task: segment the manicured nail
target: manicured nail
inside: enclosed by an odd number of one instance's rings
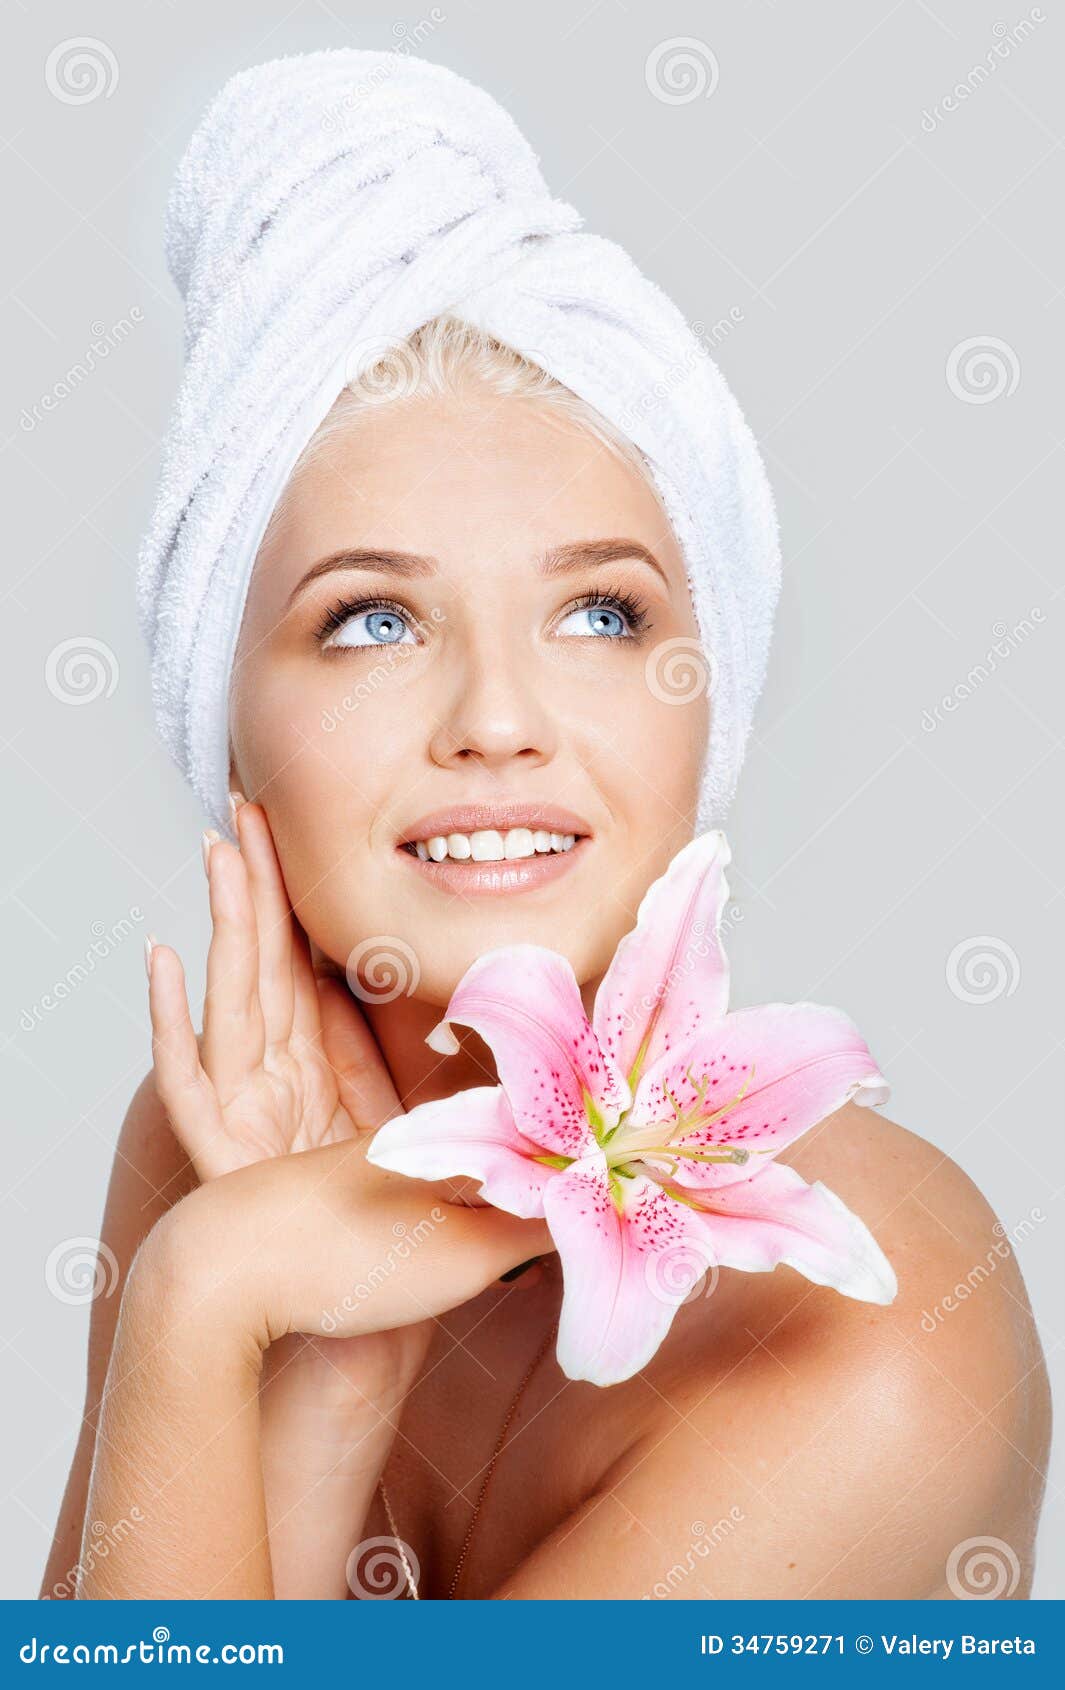
[[[213,829],[203,831],[201,843],[204,870],[209,879],[209,866],[210,852],[212,845],[218,841],[220,836],[217,830]]]
[[[229,805],[234,831],[236,828],[236,821],[237,811],[246,801],[244,795],[240,792],[236,790],[231,790],[229,794]]]
[[[144,953],[146,972],[149,982],[151,978],[152,953],[157,940],[154,935],[149,934],[145,936],[144,943]]]

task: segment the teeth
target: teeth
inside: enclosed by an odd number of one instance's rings
[[[505,851],[503,836],[496,830],[481,830],[469,835],[472,861],[495,861],[504,859]]]
[[[455,832],[445,836],[439,835],[415,842],[415,850],[420,860],[442,861],[446,860],[486,862],[525,858],[541,853],[569,851],[576,842],[576,835],[517,827],[504,832],[488,829],[475,831],[469,834]]]

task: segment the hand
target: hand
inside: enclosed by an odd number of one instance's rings
[[[190,1017],[183,970],[177,952],[165,944],[152,947],[149,970],[155,1085],[175,1131],[202,1182],[256,1161],[347,1139],[402,1112],[398,1095],[362,1012],[340,977],[315,973],[308,940],[291,909],[264,808],[243,802],[236,811],[239,846],[217,840],[207,854],[213,933],[208,955],[203,1034],[197,1041]]]
[[[387,1172],[366,1161],[368,1134],[355,1139],[253,1164],[197,1188],[172,1208],[151,1232],[130,1274],[144,1284],[156,1279],[178,1319],[198,1320],[225,1345],[264,1350],[290,1333],[352,1337],[388,1333],[399,1339],[401,1330],[439,1316],[471,1300],[506,1271],[553,1247],[545,1220],[521,1219],[491,1206],[473,1207],[450,1201],[436,1185]]]
[[[352,1138],[401,1112],[400,1100],[365,1018],[341,977],[315,968],[308,939],[290,906],[265,809],[241,802],[234,813],[239,847],[219,840],[205,851],[213,925],[201,1039],[192,1030],[181,960],[167,945],[153,948],[149,970],[156,1087],[177,1136],[203,1184],[260,1160]],[[348,1453],[357,1448],[363,1461],[384,1460],[392,1437],[386,1416],[419,1373],[432,1330],[428,1321],[402,1332],[352,1338],[288,1334],[269,1347],[260,1382],[262,1461],[275,1578],[281,1594],[293,1597],[342,1594],[343,1538],[358,1507],[359,1484]]]

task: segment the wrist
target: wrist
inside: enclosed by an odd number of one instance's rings
[[[205,1342],[210,1343],[212,1360],[223,1355],[258,1372],[271,1336],[257,1281],[254,1258],[210,1196],[211,1185],[197,1188],[166,1213],[143,1241],[131,1267],[122,1303],[127,1322],[166,1334],[170,1347],[188,1346],[202,1364]]]

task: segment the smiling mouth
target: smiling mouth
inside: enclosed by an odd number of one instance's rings
[[[411,826],[411,836],[398,842],[398,854],[411,864],[411,870],[426,884],[447,895],[475,898],[548,891],[554,882],[571,874],[592,847],[591,831],[578,831],[580,816],[554,807],[516,804],[496,807],[494,814],[475,804],[430,814]]]
[[[515,826],[506,830],[480,829],[469,832],[452,832],[404,842],[401,848],[423,862],[447,862],[472,864],[509,862],[568,853],[587,835]]]

